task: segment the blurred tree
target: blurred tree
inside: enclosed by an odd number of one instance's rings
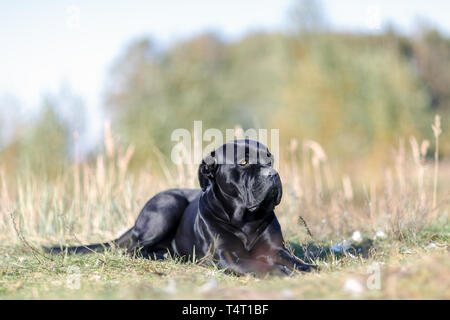
[[[14,150],[16,154],[16,168],[26,168],[44,177],[52,178],[58,176],[61,172],[63,167],[67,162],[67,150],[68,132],[56,111],[52,101],[47,98],[38,117],[31,125],[27,125],[23,130],[22,137],[9,146],[9,150]]]
[[[432,113],[437,113],[441,115],[443,128],[450,128],[450,39],[444,37],[437,31],[423,25],[418,40],[412,42],[412,47],[413,61],[417,67],[418,73],[429,93],[431,101],[429,103]],[[444,139],[441,145],[441,151],[445,153],[450,152],[450,139]]]
[[[123,57],[118,61],[113,70],[113,78],[117,80],[108,97],[108,104],[121,135],[126,141],[135,143],[138,151],[134,157],[135,161],[142,162],[152,154],[153,144],[166,151],[170,143],[170,134],[174,129],[187,126],[191,128],[193,120],[200,119],[205,121],[218,119],[219,113],[203,112],[215,98],[217,89],[216,80],[220,75],[222,45],[218,39],[211,35],[204,35],[188,42],[176,45],[166,54],[158,57],[149,40],[142,40],[130,46]]]
[[[345,161],[355,154],[360,158],[376,154],[380,156],[386,155],[386,148],[400,137],[415,133],[415,126],[426,119],[427,94],[414,76],[405,60],[394,50],[390,50],[385,46],[380,46],[380,40],[367,39],[361,43],[356,42],[353,37],[325,34],[319,35],[307,42],[297,42],[292,48],[290,75],[283,94],[284,101],[276,113],[271,124],[283,123],[282,135],[285,140],[291,136],[311,137],[317,140],[333,154]]]
[[[123,58],[118,61],[113,71],[113,79],[118,78],[116,87],[111,88],[108,101],[109,110],[113,113],[116,125],[125,142],[132,142],[138,146],[134,162],[139,164],[152,156],[152,146],[156,146],[168,154],[172,143],[170,139],[172,130],[179,128],[191,129],[195,120],[202,120],[205,129],[212,127],[221,129],[232,128],[238,123],[246,127],[253,127],[264,124],[265,110],[273,110],[278,104],[276,93],[280,85],[286,57],[283,36],[275,35],[255,34],[238,43],[225,45],[218,37],[212,34],[205,34],[176,45],[163,54],[156,55],[149,41],[144,39],[129,47]]]
[[[235,42],[225,43],[214,34],[207,33],[177,44],[164,51],[158,51],[150,41],[145,39],[132,44],[114,66],[112,80],[113,84],[108,93],[108,109],[114,117],[115,128],[125,143],[133,143],[137,146],[133,164],[139,165],[153,157],[153,146],[159,147],[167,156],[173,144],[170,140],[171,132],[177,128],[191,129],[194,120],[202,120],[204,129],[211,127],[220,129],[231,128],[240,123],[245,129],[251,127],[280,128],[282,143],[286,143],[293,137],[318,140],[331,154],[345,162],[352,158],[362,159],[371,157],[375,163],[390,154],[386,151],[401,138],[414,134],[428,134],[431,117],[428,84],[430,80],[414,67],[415,50],[411,40],[398,36],[392,28],[382,35],[357,35],[325,32],[326,23],[319,6],[313,1],[300,1],[296,15],[307,14],[313,21],[297,28],[308,31],[293,34],[269,33],[253,33]],[[443,80],[432,86],[443,100],[448,92],[442,85],[448,74],[441,70]],[[435,61],[446,59],[447,55],[440,53]]]

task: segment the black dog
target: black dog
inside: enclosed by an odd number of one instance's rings
[[[111,243],[116,246],[124,248],[131,253],[139,252],[150,258],[163,259],[166,252],[176,256],[201,258],[210,253],[215,260],[218,267],[239,274],[254,273],[260,275],[268,273],[291,274],[292,270],[309,271],[311,266],[303,263],[285,248],[280,226],[274,212],[274,207],[280,203],[282,192],[282,186],[278,173],[273,168],[273,157],[266,146],[251,140],[237,140],[225,144],[204,158],[198,170],[198,177],[202,190],[182,189],[174,189],[161,192],[148,201],[140,213],[134,226],[122,236]],[[103,250],[112,244],[106,243],[85,246],[61,248],[55,247],[46,250],[54,253],[65,249],[69,252],[84,253]]]

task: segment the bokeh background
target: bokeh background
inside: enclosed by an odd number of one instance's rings
[[[7,173],[18,174],[25,168],[51,179],[58,176],[65,165],[81,159],[93,159],[104,147],[104,121],[110,121],[115,141],[121,146],[135,145],[135,151],[129,166],[136,171],[157,159],[155,148],[167,156],[173,146],[169,136],[175,128],[192,129],[194,120],[203,120],[203,128],[279,128],[282,146],[289,145],[291,138],[315,140],[322,145],[338,170],[361,170],[365,175],[390,156],[389,148],[412,135],[432,139],[431,123],[435,114],[440,114],[443,128],[448,127],[450,107],[450,24],[445,14],[450,8],[446,1],[315,1],[311,0],[220,2],[198,0],[187,3],[179,1],[132,1],[125,4],[82,1],[44,1],[32,4],[20,1],[2,4],[0,18],[2,22],[0,59],[2,66],[0,78],[0,162]],[[440,156],[445,157],[450,151],[449,139],[442,136]]]
[[[305,217],[322,239],[338,238],[355,230],[382,231],[401,238],[418,230],[436,216],[447,219],[448,192],[450,140],[446,132],[450,119],[450,23],[446,15],[450,6],[444,1],[319,1],[307,0],[224,2],[198,1],[133,1],[121,4],[105,2],[69,1],[16,2],[2,5],[0,16],[2,38],[0,85],[0,228],[5,239],[16,241],[18,228],[35,240],[79,242],[108,240],[133,223],[141,207],[156,192],[173,187],[198,187],[195,164],[177,166],[170,159],[172,147],[171,132],[178,128],[192,129],[194,120],[203,120],[203,128],[280,129],[280,171],[285,193],[277,213],[287,234],[302,241],[302,226],[297,224],[299,215]]]

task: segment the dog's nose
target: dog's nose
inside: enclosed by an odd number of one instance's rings
[[[264,167],[262,168],[261,169],[261,175],[266,176],[268,177],[277,175],[278,174],[276,170],[271,167]]]

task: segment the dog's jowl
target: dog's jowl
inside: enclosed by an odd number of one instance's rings
[[[225,144],[205,157],[199,167],[198,176],[201,189],[170,189],[157,194],[148,201],[140,213],[133,227],[118,239],[107,243],[65,248],[55,247],[46,249],[54,253],[64,250],[77,253],[87,253],[93,251],[100,251],[112,245],[124,248],[131,254],[140,254],[151,259],[164,259],[168,253],[173,256],[202,258],[208,255],[215,260],[217,266],[231,272],[242,274],[253,273],[261,276],[268,273],[291,274],[294,270],[309,271],[311,266],[303,263],[285,248],[281,229],[273,209],[279,204],[282,196],[282,186],[279,175],[273,167],[273,157],[266,146],[252,140],[236,140]]]

